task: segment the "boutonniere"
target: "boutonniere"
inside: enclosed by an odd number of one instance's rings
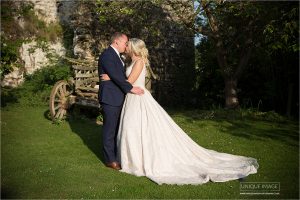
[[[125,63],[126,58],[127,57],[123,54],[120,55],[120,56],[123,62],[124,61]]]
[[[129,62],[129,61],[128,57],[124,54],[121,54],[120,57],[123,62],[125,67],[128,66]]]

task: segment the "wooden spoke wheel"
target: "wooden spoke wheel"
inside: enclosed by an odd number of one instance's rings
[[[58,119],[62,119],[66,114],[68,109],[71,105],[70,101],[70,97],[73,92],[73,90],[71,86],[64,80],[60,81],[59,81],[53,86],[50,97],[49,107],[52,119],[53,120]]]

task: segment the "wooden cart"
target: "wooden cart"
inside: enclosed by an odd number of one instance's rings
[[[74,104],[91,107],[100,108],[100,105],[98,101],[98,96],[99,82],[97,62],[84,62],[69,58],[64,58],[73,63],[72,67],[74,72],[74,78],[69,79],[68,81],[62,80],[57,82],[52,89],[50,97],[49,106],[50,111],[52,120],[63,119],[66,115],[69,108]],[[147,68],[148,72],[146,78],[146,87],[151,93],[151,79],[157,79],[157,75],[154,74],[149,65]]]
[[[49,108],[52,120],[63,119],[66,115],[69,108],[74,104],[91,107],[100,108],[100,105],[98,101],[98,96],[99,80],[98,73],[97,62],[88,62],[78,61],[73,59],[67,58],[72,63],[73,63],[72,67],[74,72],[74,77],[69,79],[68,81],[64,80],[58,81],[53,87],[50,95]]]

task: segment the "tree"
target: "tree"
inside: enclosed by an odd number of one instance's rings
[[[194,83],[195,78],[194,59],[194,36],[193,32],[189,31],[176,19],[171,18],[175,12],[161,0],[137,1],[133,0],[123,1],[112,1],[98,0],[92,3],[93,7],[95,30],[93,35],[102,40],[95,41],[96,45],[99,41],[99,49],[103,49],[101,43],[105,40],[109,41],[110,33],[117,31],[124,32],[130,37],[137,37],[145,41],[150,54],[150,63],[153,70],[159,77],[159,81],[153,81],[153,94],[158,101],[163,105],[173,106],[184,105],[189,105],[190,99],[185,97],[190,95]],[[193,5],[190,0],[186,12],[193,13]]]
[[[202,34],[214,41],[218,63],[220,69],[223,77],[225,86],[224,90],[225,104],[225,108],[235,108],[239,107],[239,101],[237,91],[238,82],[247,68],[250,59],[254,49],[260,46],[269,36],[265,34],[271,31],[275,21],[281,21],[281,16],[285,16],[289,11],[295,14],[296,10],[290,11],[288,9],[284,10],[280,9],[280,5],[287,2],[275,2],[231,1],[219,1],[195,0],[195,12],[192,14],[181,19],[182,23],[189,27],[197,34]],[[270,46],[283,47],[285,41],[290,40],[287,38],[292,38],[295,36],[289,37],[290,33],[282,35],[278,32],[276,37],[281,37],[282,43],[272,39]],[[168,2],[177,12],[179,17],[181,12],[184,12],[184,2],[173,1],[169,0]],[[288,29],[298,30],[293,19],[286,19],[279,24],[285,24]],[[294,38],[292,44],[289,48],[298,49],[298,42]],[[288,8],[297,8],[297,3]]]
[[[277,4],[272,6],[273,17],[266,26],[264,30],[264,37],[265,35],[264,45],[267,56],[271,57],[270,62],[273,66],[273,76],[276,81],[275,88],[277,91],[280,101],[274,101],[277,103],[282,105],[281,112],[286,114],[287,116],[291,116],[293,110],[299,110],[299,99],[297,99],[299,95],[299,47],[299,2],[280,2]],[[283,105],[287,105],[284,108]]]

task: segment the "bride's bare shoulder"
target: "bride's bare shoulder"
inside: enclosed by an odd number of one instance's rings
[[[135,61],[134,64],[134,68],[135,66],[139,67],[143,67],[144,63],[143,59],[139,59]]]

